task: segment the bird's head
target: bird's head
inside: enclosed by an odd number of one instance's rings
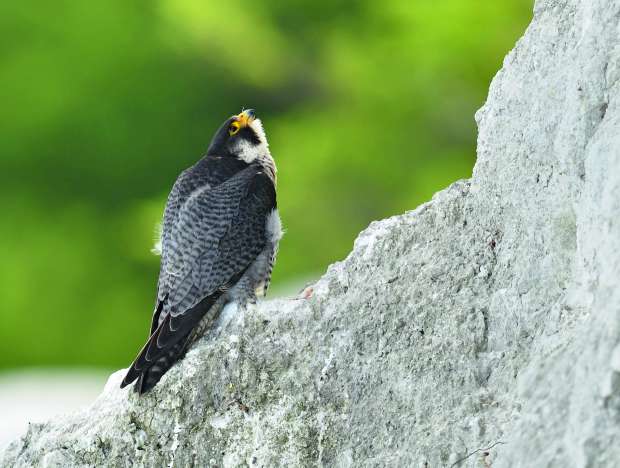
[[[271,158],[265,133],[260,120],[252,109],[246,109],[239,114],[231,117],[224,122],[215,134],[208,149],[207,154],[222,157],[230,156],[239,158],[248,163],[267,157]]]

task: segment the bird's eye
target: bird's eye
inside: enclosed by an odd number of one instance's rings
[[[239,131],[240,127],[239,123],[235,121],[236,122],[232,122],[229,128],[229,135],[232,136],[236,134]]]

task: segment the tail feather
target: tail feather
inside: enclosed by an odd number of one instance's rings
[[[134,380],[138,379],[135,389],[141,394],[151,389],[175,362],[184,356],[190,336],[194,336],[192,331],[221,295],[221,291],[207,297],[183,314],[175,317],[167,315],[152,334],[132,364],[121,384],[121,388],[131,384]]]
[[[176,362],[181,359],[186,354],[189,338],[189,333],[186,337],[178,342],[168,350],[165,354],[160,357],[149,367],[140,374],[138,379],[134,385],[134,389],[138,394],[142,394],[152,389],[159,381],[162,377],[172,366]]]
[[[121,384],[121,389],[137,380],[134,389],[140,394],[147,392],[154,387],[173,364],[184,356],[190,344],[203,334],[220,312],[226,299],[225,291],[238,282],[246,272],[249,266],[236,274],[224,285],[214,293],[202,299],[198,304],[184,312],[175,316],[168,314],[160,321],[160,315],[163,311],[164,303],[167,299],[167,294],[157,307],[152,322],[151,333],[147,341],[132,364]]]

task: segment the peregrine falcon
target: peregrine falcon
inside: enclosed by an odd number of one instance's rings
[[[140,395],[152,389],[173,364],[184,356],[188,348],[209,329],[225,304],[234,301],[242,307],[256,301],[256,295],[264,295],[268,287],[282,230],[276,202],[276,169],[261,122],[252,110],[246,110],[226,120],[215,134],[205,156],[178,177],[168,198],[163,217],[161,237],[161,265],[157,289],[157,298],[148,340],[129,369],[120,388],[136,381],[134,388]]]

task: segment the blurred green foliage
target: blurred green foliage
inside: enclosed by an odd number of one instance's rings
[[[348,2],[307,0],[254,2],[185,0],[83,2],[62,0],[54,2],[3,2],[0,7],[0,126],[2,133],[0,160],[0,285],[0,368],[34,365],[94,365],[114,367],[127,366],[147,335],[159,262],[149,251],[167,194],[179,172],[199,158],[220,122],[243,107],[254,107],[263,119],[279,169],[279,206],[287,232],[282,244],[272,286],[319,274],[329,263],[346,256],[357,233],[372,220],[410,210],[452,181],[469,176],[475,157],[475,110],[482,105],[491,78],[529,21],[532,0],[409,0]]]

